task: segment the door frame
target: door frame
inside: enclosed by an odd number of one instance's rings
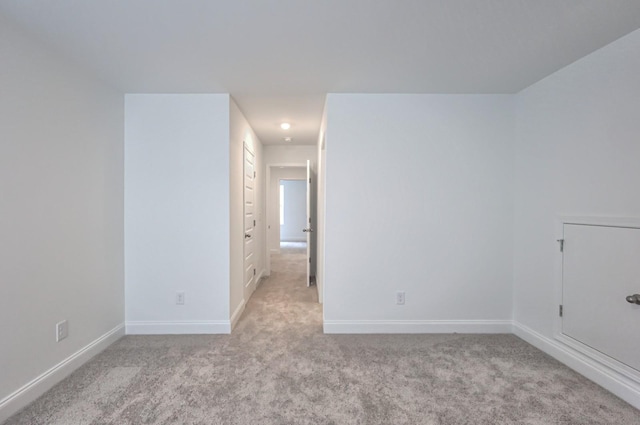
[[[305,162],[295,163],[270,163],[266,164],[266,189],[265,193],[266,193],[265,203],[266,213],[265,238],[266,243],[264,247],[265,251],[265,272],[267,276],[271,276],[271,244],[272,240],[270,234],[270,223],[273,217],[271,217],[271,210],[273,199],[273,195],[271,185],[271,178],[272,168],[286,167],[299,168],[306,168],[306,160]]]
[[[313,194],[312,177],[311,160],[306,160],[306,177],[305,181],[306,193],[306,216],[305,229],[303,230],[305,233],[307,247],[306,252],[306,283],[307,287],[311,287],[312,271],[312,257],[315,250],[313,244],[315,237],[313,233],[315,224],[312,219],[313,215]]]
[[[562,320],[557,309],[553,309],[555,317],[553,335],[556,342],[560,343],[560,348],[568,349],[568,354],[581,360],[586,361],[601,372],[606,374],[617,381],[626,380],[633,386],[640,386],[640,372],[622,363],[617,361],[594,349],[562,333]],[[563,291],[563,256],[558,241],[564,239],[564,224],[618,227],[640,229],[640,218],[624,217],[557,215],[555,221],[556,248],[554,277],[555,285],[555,296],[556,306],[562,305],[563,301],[562,295]],[[585,370],[580,369],[579,372],[600,384],[598,379],[590,374]]]

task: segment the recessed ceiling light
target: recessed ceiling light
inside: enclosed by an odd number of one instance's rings
[[[287,130],[292,126],[289,123],[285,122],[283,122],[280,126],[283,130]]]
[[[285,137],[284,140],[286,142],[291,142],[292,140],[292,138],[290,137]]]

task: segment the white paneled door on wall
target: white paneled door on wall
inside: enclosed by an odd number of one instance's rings
[[[245,143],[244,150],[244,246],[244,297],[246,301],[252,293],[256,274],[255,255],[256,246],[255,245],[255,227],[256,223],[255,206],[255,156]]]
[[[634,302],[633,294],[640,294],[640,229],[598,225],[564,224],[562,308],[562,333],[640,372],[640,305]]]

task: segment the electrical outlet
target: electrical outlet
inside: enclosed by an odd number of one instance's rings
[[[404,305],[405,303],[405,292],[403,291],[398,291],[396,294],[396,304],[399,305]]]
[[[176,304],[179,305],[184,305],[185,303],[185,293],[184,291],[180,291],[176,293]]]
[[[64,320],[56,324],[56,342],[59,342],[64,339],[68,337],[68,324],[67,320]]]

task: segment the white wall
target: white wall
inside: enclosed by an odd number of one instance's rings
[[[229,289],[230,242],[229,237],[229,96],[225,94],[191,94],[187,95],[131,94],[126,96],[125,140],[125,240],[126,320],[128,333],[205,333],[230,332]],[[185,305],[176,305],[177,291],[185,291]]]
[[[316,203],[317,207],[316,240],[317,245],[316,248],[316,282],[319,302],[323,304],[324,288],[324,243],[325,221],[325,183],[326,143],[325,137],[327,125],[326,116],[326,104],[325,106],[321,122],[320,132],[318,137],[317,154],[318,163],[316,180],[317,178]]]
[[[555,291],[554,260],[558,252],[554,221],[560,214],[579,215],[640,217],[640,199],[637,195],[640,178],[640,144],[637,139],[640,132],[640,78],[640,30],[580,60],[518,94],[518,135],[516,152],[515,319],[550,337],[557,310]]]
[[[0,279],[2,290],[0,307],[0,422],[35,398],[98,351],[123,334],[124,301],[123,246],[123,94],[105,85],[24,35],[0,16],[0,220]],[[69,322],[69,337],[58,344],[55,340],[55,323],[65,319]],[[96,342],[83,355],[78,352]]]
[[[264,164],[293,165],[305,165],[307,160],[311,160],[312,164],[316,162],[317,154],[317,150],[315,146],[297,145],[268,145],[264,147]]]
[[[638,189],[640,178],[640,122],[638,116],[640,106],[640,31],[636,31],[578,61],[521,92],[517,97],[517,117],[515,223],[514,294],[514,318],[522,336],[544,348],[551,347],[558,306],[557,290],[560,283],[556,266],[559,254],[555,224],[560,215],[640,218],[640,200]],[[622,397],[640,407],[640,385],[633,400],[617,392]],[[606,386],[598,377],[584,370],[589,376]]]
[[[513,194],[512,144],[514,137],[513,97],[504,95],[371,95],[329,94],[327,101],[326,159],[326,209],[324,299],[325,332],[374,332],[455,331],[486,332],[510,330],[512,294]],[[396,291],[406,291],[406,305],[398,306],[395,302]]]
[[[284,186],[284,224],[280,226],[280,241],[306,241],[306,235],[302,230],[307,227],[306,199],[307,195],[307,184],[305,180],[281,180],[279,184]]]
[[[230,132],[229,159],[230,203],[230,220],[229,224],[230,240],[230,299],[231,324],[235,324],[240,317],[245,305],[255,288],[255,284],[265,273],[266,264],[265,259],[265,170],[262,145],[234,100],[230,98]],[[243,195],[244,143],[250,148],[255,155],[255,165],[256,177],[255,181],[256,227],[254,234],[256,239],[254,257],[256,261],[256,279],[252,288],[244,288],[244,199]]]

